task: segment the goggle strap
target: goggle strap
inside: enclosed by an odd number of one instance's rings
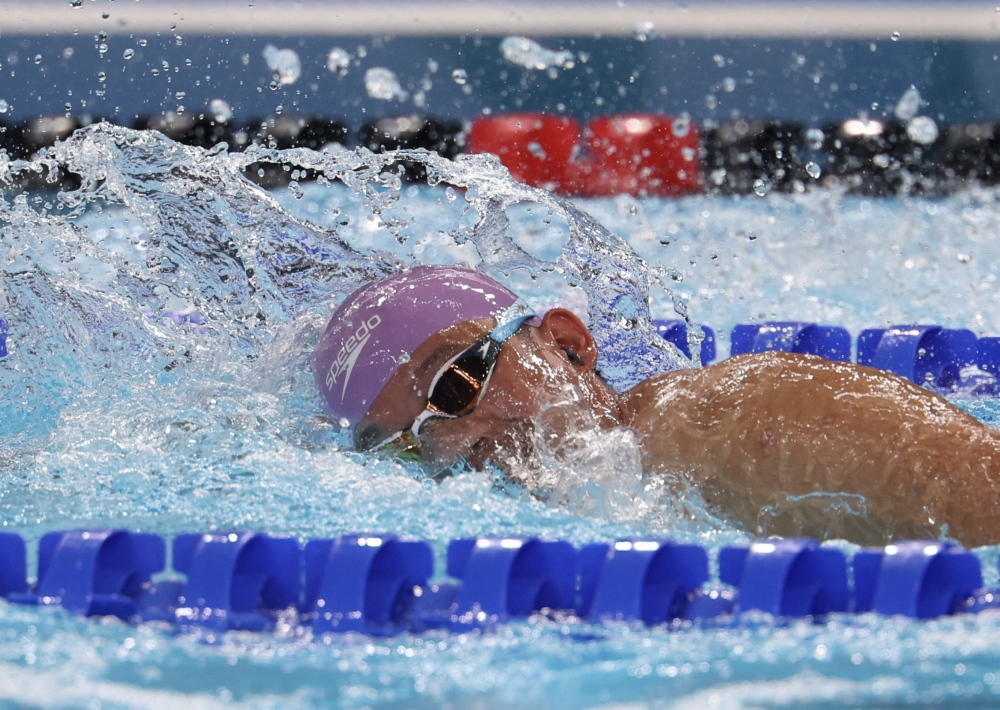
[[[490,339],[497,343],[502,343],[508,339],[527,321],[537,316],[523,300],[519,299],[498,317],[498,324],[489,334]]]

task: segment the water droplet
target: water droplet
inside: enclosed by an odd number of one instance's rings
[[[822,173],[820,166],[816,162],[809,161],[805,167],[807,174],[813,179],[819,179]]]
[[[552,67],[571,68],[575,65],[576,57],[573,52],[567,50],[555,51],[544,48],[536,42],[527,38],[518,36],[505,37],[500,46],[501,53],[505,60],[523,67],[540,71]]]
[[[452,78],[455,83],[459,85],[465,85],[468,80],[468,76],[466,70],[459,68],[452,71]]]
[[[365,76],[365,84],[368,95],[375,99],[386,100],[397,99],[404,102],[408,97],[408,93],[403,90],[395,73],[385,67],[375,67],[367,70]]]
[[[718,105],[717,97],[713,94],[708,94],[705,98],[705,105],[707,109],[711,110],[715,110]]]
[[[186,92],[182,91],[177,91],[175,94],[175,98],[178,100],[183,100],[186,96]]]
[[[98,73],[97,78],[99,82],[104,83],[106,80],[106,73],[102,71]]]
[[[439,68],[439,63],[433,59],[428,59],[427,64],[427,68],[428,72],[433,74],[437,72]]]
[[[656,34],[654,24],[650,21],[644,21],[637,23],[633,29],[633,35],[635,39],[641,42],[656,38]]]
[[[961,263],[971,263],[971,256],[965,253],[957,253],[957,260]]]
[[[809,128],[806,133],[806,137],[809,148],[813,150],[817,150],[821,149],[825,138],[823,131],[817,128]]]
[[[101,16],[103,17],[101,18],[105,20],[109,19],[110,15],[108,12],[103,12]]]
[[[757,235],[752,230],[747,233],[747,237],[749,241],[754,241],[757,239]]]
[[[329,72],[342,76],[346,75],[348,71],[350,63],[350,56],[348,52],[342,48],[335,47],[328,52],[326,65]]]
[[[687,136],[690,131],[691,125],[691,120],[689,115],[685,112],[678,116],[672,123],[672,131],[675,137],[682,138]]]
[[[134,49],[130,48],[124,50],[123,57],[126,61],[134,57],[135,53]]]
[[[735,79],[731,77],[726,77],[723,81],[722,87],[728,94],[734,91],[737,85],[737,83]]]
[[[445,190],[445,194],[446,198],[449,202],[453,202],[457,199],[457,195],[454,189],[449,185]]]
[[[682,158],[687,161],[693,161],[697,154],[697,152],[693,148],[689,147],[683,147],[681,151]]]
[[[771,187],[770,182],[762,178],[757,178],[753,184],[753,189],[756,195],[763,197],[767,195]]]
[[[107,39],[108,35],[106,31],[102,30],[100,30],[95,37],[95,40],[100,41],[104,41]]]
[[[262,54],[268,66],[274,74],[277,81],[282,85],[294,84],[300,77],[302,69],[299,55],[292,49],[279,49],[274,45],[268,43]]]
[[[726,62],[725,57],[720,54],[713,55],[713,60],[717,67],[722,68],[725,66]]]
[[[5,114],[9,111],[10,107],[7,101],[0,99],[0,114]]]
[[[232,110],[230,106],[225,100],[217,98],[212,100],[209,105],[210,110],[214,121],[220,124],[228,122],[233,116]]]
[[[278,80],[275,79],[270,82],[269,81],[268,87],[273,91],[277,90],[280,86],[280,84]]]
[[[537,158],[544,160],[548,157],[542,145],[536,141],[532,141],[527,144],[527,148],[530,153]]]
[[[100,56],[102,56],[107,53],[108,49],[109,49],[107,44],[105,43],[100,43],[97,48],[99,52]]]
[[[40,54],[36,54],[34,58],[34,64],[38,65],[39,64],[41,63],[42,59],[42,55]]]
[[[72,8],[78,8],[82,7],[83,3],[83,0],[70,0],[70,4]]]
[[[895,42],[899,40],[901,35],[898,31],[893,31],[890,37],[890,39],[894,42]]]
[[[939,129],[936,123],[931,117],[925,116],[919,116],[912,119],[907,126],[907,135],[914,141],[922,145],[928,145],[935,142],[939,135]]]
[[[138,40],[138,45],[141,47],[146,47],[148,43],[149,42],[145,39],[142,39]]]
[[[338,422],[341,428],[346,429],[350,427],[350,420],[346,418],[341,418]]]
[[[922,99],[918,90],[913,85],[905,91],[896,104],[894,111],[895,117],[902,121],[911,121],[917,114],[922,103]]]

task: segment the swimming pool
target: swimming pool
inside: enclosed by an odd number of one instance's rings
[[[576,544],[628,536],[665,535],[716,550],[748,536],[707,512],[696,497],[641,483],[629,437],[593,437],[583,449],[588,487],[580,470],[551,461],[540,476],[561,486],[548,503],[499,487],[488,474],[466,474],[432,485],[399,465],[344,452],[313,391],[307,357],[336,291],[401,259],[425,262],[478,261],[477,244],[494,264],[524,260],[497,231],[473,231],[483,200],[531,197],[477,157],[450,177],[470,189],[395,185],[352,153],[321,158],[359,177],[355,186],[307,184],[265,193],[237,178],[237,157],[193,152],[116,128],[77,137],[59,154],[87,175],[81,206],[17,202],[5,208],[3,295],[11,355],[0,361],[4,395],[0,519],[34,543],[45,531],[75,527],[127,527],[166,534],[214,529],[256,529],[308,538],[382,530],[427,538],[440,560],[451,537],[514,533],[567,539]],[[570,619],[533,618],[481,634],[430,633],[379,639],[352,635],[317,638],[290,623],[271,633],[175,634],[165,626],[86,620],[55,610],[1,604],[0,611],[1,698],[12,707],[587,707],[990,706],[996,693],[1000,616],[993,612],[926,622],[835,614],[822,624],[751,619],[737,627],[593,626]],[[872,200],[834,192],[668,201],[623,197],[578,203],[662,272],[676,299],[724,335],[734,323],[783,317],[841,324],[854,331],[889,322],[934,322],[1000,334],[1000,306],[993,292],[1000,260],[993,247],[997,194],[984,189],[935,199]],[[559,202],[521,203],[508,209],[511,238],[539,259],[556,260],[566,242],[577,259],[596,258],[639,268],[612,240]],[[536,279],[516,270],[511,281],[539,306],[562,302],[585,311],[586,295],[546,267]],[[981,419],[994,424],[1000,411],[996,398],[958,400]],[[979,550],[988,586],[996,582],[998,546]],[[671,297],[653,285],[653,315],[671,315]],[[374,204],[394,226],[397,236],[370,218]],[[342,244],[309,225],[334,229]],[[320,158],[290,153],[301,165]]]

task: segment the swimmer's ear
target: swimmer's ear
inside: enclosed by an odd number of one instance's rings
[[[573,312],[562,308],[555,308],[546,312],[539,327],[540,333],[544,338],[551,341],[557,348],[574,353],[578,358],[569,358],[574,365],[591,371],[596,367],[598,356],[598,350],[594,339],[585,325]]]

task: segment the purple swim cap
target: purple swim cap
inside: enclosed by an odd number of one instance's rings
[[[314,352],[315,378],[327,410],[338,420],[347,420],[352,428],[362,419],[375,399],[408,356],[433,335],[453,325],[475,319],[498,317],[518,300],[516,295],[488,276],[469,268],[453,266],[418,266],[363,286],[348,297],[334,312]]]

